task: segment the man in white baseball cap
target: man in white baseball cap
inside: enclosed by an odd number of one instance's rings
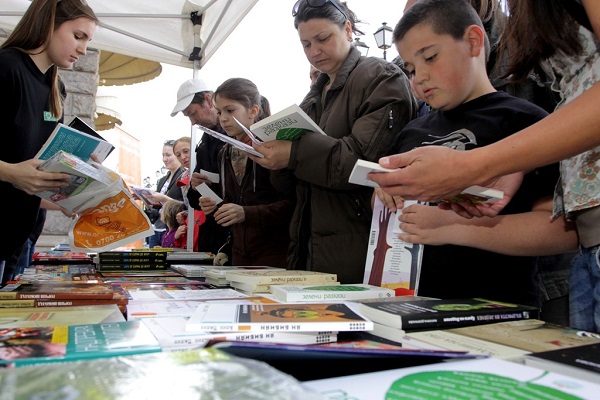
[[[172,118],[180,112],[189,119],[192,125],[198,124],[224,134],[226,132],[221,128],[217,111],[213,103],[213,96],[214,92],[206,82],[200,79],[190,79],[182,83],[177,93],[177,102],[171,114]],[[200,210],[199,202],[200,194],[195,188],[202,183],[207,183],[219,196],[221,192],[220,184],[213,184],[206,175],[199,173],[202,170],[218,174],[218,153],[225,143],[204,132],[195,150],[196,154],[196,165],[190,179],[190,188],[186,194],[193,208]],[[217,224],[212,217],[208,217],[201,227],[198,236],[198,251],[204,251],[217,254],[220,248],[226,243],[229,230]]]

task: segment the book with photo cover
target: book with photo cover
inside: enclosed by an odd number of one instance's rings
[[[479,298],[443,299],[406,301],[399,296],[397,301],[377,301],[358,303],[359,311],[372,321],[407,331],[422,329],[442,329],[491,323],[495,322],[526,319],[539,317],[539,307],[502,302]]]
[[[186,324],[186,330],[202,330],[223,332],[238,331],[269,331],[273,330],[294,332],[337,331],[367,331],[372,329],[372,322],[355,311],[348,304],[340,303],[294,303],[260,304],[210,303],[199,305]]]
[[[100,358],[134,354],[157,352],[162,350],[158,341],[147,326],[140,321],[123,321],[123,322],[92,324],[65,325],[61,326],[28,328],[17,328],[3,329],[0,341],[2,352],[0,352],[0,365],[13,367],[17,367],[36,364]]]

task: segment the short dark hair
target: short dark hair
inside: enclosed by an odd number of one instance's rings
[[[213,92],[211,91],[204,91],[200,92],[197,92],[194,96],[190,104],[197,104],[202,105],[205,103],[206,99],[205,95],[207,94],[211,94],[212,96]]]
[[[327,19],[341,27],[343,27],[346,21],[346,17],[351,22],[353,33],[360,35],[364,35],[364,32],[358,29],[356,25],[361,22],[353,11],[348,8],[346,2],[338,1],[337,3],[346,15],[344,15],[332,4],[324,4],[323,6],[315,7],[309,5],[307,1],[304,1],[298,4],[297,13],[294,17],[294,27],[297,29],[300,22],[305,22],[312,19]]]
[[[420,0],[407,9],[393,31],[392,41],[396,42],[402,39],[407,33],[411,29],[420,24],[424,23],[430,25],[435,33],[441,35],[447,34],[457,40],[461,40],[467,28],[472,25],[477,25],[482,29],[485,35],[485,44],[486,60],[488,59],[490,49],[489,40],[481,19],[474,7],[466,0]]]

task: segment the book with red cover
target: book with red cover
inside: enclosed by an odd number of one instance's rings
[[[64,283],[66,284],[56,283],[44,283],[18,284],[9,284],[0,289],[0,300],[21,299],[43,299],[47,300],[58,299],[112,299],[119,295],[115,295],[112,285],[106,284]]]
[[[91,256],[84,252],[69,251],[51,250],[46,252],[34,252],[32,259],[32,265],[41,264],[58,263],[62,264],[69,263],[90,264],[93,262]]]

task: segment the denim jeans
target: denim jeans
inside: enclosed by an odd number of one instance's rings
[[[571,266],[570,283],[570,326],[577,329],[595,332],[600,332],[600,245],[587,248],[581,247],[579,252],[574,258]]]

